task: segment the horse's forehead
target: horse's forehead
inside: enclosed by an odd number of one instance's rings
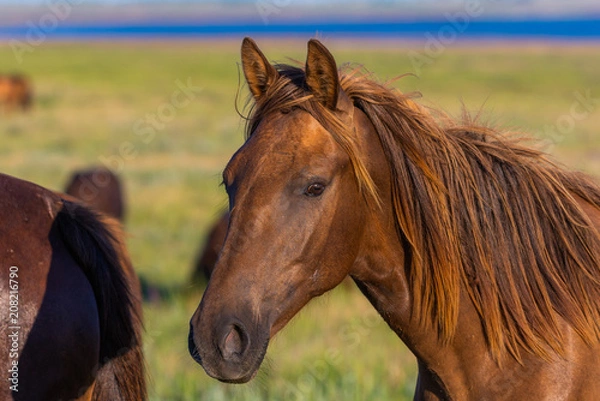
[[[336,149],[336,144],[332,136],[312,115],[307,112],[298,110],[290,115],[290,120],[287,127],[287,130],[290,136],[290,140],[295,142],[295,147],[301,152],[303,151],[310,154],[334,153]],[[281,138],[284,143],[286,141],[285,134]]]
[[[307,162],[312,156],[334,154],[336,150],[336,143],[333,138],[321,124],[307,112],[298,110],[285,114],[280,113],[274,118],[267,118],[260,123],[248,144],[247,157],[263,156],[261,162],[271,159],[276,155],[289,156],[289,161]]]

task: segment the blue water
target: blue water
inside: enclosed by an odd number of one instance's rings
[[[60,21],[55,24],[49,23],[45,26],[39,22],[32,21],[25,26],[0,26],[0,38],[36,41],[49,39],[132,38],[182,38],[266,36],[306,37],[317,35],[328,37],[349,37],[364,38],[401,37],[421,39],[431,37],[447,40],[501,38],[564,39],[600,39],[600,17],[582,18],[566,20],[528,20],[516,21],[494,20],[474,20],[461,25],[445,20],[408,22],[370,21],[363,22],[317,21],[306,21],[285,24],[239,23],[215,22],[208,24],[168,24],[152,23],[121,25],[70,25]]]

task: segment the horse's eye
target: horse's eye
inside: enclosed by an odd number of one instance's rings
[[[317,197],[321,195],[324,191],[326,186],[320,183],[314,183],[307,186],[304,193],[306,196],[313,197]]]

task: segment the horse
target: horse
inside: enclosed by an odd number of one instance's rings
[[[247,138],[225,167],[222,179],[230,201],[230,223],[225,243],[201,302],[191,318],[188,342],[190,354],[210,376],[224,382],[243,383],[254,377],[266,353],[269,341],[307,302],[337,286],[348,274],[389,326],[414,354],[419,365],[414,400],[517,400],[534,399],[597,400],[600,396],[600,188],[590,177],[566,169],[525,141],[470,118],[454,119],[418,104],[412,95],[402,93],[379,81],[361,67],[339,68],[329,50],[315,38],[309,41],[305,66],[271,65],[254,41],[246,37],[241,46],[242,69],[254,102],[247,123]]]
[[[117,175],[113,172],[103,167],[90,167],[90,168],[74,171],[65,188],[65,194],[69,195],[81,201],[94,210],[123,222],[125,218],[125,206],[123,185]],[[141,276],[137,276],[140,282],[143,299],[153,301],[159,300],[162,296],[159,288],[149,282]]]
[[[11,112],[17,109],[21,109],[22,111],[26,111],[31,107],[32,99],[32,91],[30,82],[25,76],[18,74],[11,74],[13,75],[0,76],[0,104],[1,110],[5,113]]]
[[[199,253],[190,278],[191,282],[196,283],[206,283],[209,281],[225,239],[229,222],[229,212],[225,210],[213,224],[210,229],[206,240]],[[351,290],[354,286],[348,277],[342,284],[347,290]]]
[[[123,191],[123,186],[118,177],[111,171],[102,167],[92,167],[87,169],[75,171],[72,175],[64,192],[79,199],[92,208],[122,221],[124,220],[125,209]]]
[[[76,400],[81,401],[142,401],[147,400],[142,345],[142,316],[139,286],[123,241],[118,222],[95,212],[67,196],[63,196],[29,182],[0,173],[0,249],[2,253],[0,276],[0,295],[2,307],[0,313],[1,343],[0,364],[4,376],[0,394],[1,400],[38,401]]]
[[[197,283],[209,280],[217,260],[220,251],[224,242],[229,222],[229,213],[224,211],[209,230],[207,238],[198,255],[191,277],[191,281]]]

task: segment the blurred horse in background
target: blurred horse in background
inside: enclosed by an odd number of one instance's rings
[[[25,76],[18,74],[14,74],[10,75],[0,75],[0,112],[7,114],[17,110],[27,111],[31,107],[32,101],[32,88],[29,80]]]
[[[81,401],[142,401],[147,398],[142,343],[142,314],[140,290],[116,220],[103,216],[66,196],[62,196],[31,183],[0,174],[0,249],[2,253],[0,276],[0,297],[3,307],[0,311],[0,349],[0,367],[9,378],[0,388],[0,400],[36,401],[74,400]]]
[[[101,167],[93,167],[91,168],[74,172],[65,190],[66,193],[79,199],[87,205],[95,210],[113,217],[121,221],[124,221],[125,207],[123,185],[115,174],[109,170]]]
[[[74,172],[65,188],[65,193],[78,199],[94,210],[103,214],[118,219],[122,224],[125,218],[125,210],[126,210],[123,184],[117,175],[111,171],[103,167],[91,167],[86,169],[80,170]],[[143,276],[139,276],[139,279],[144,300],[153,301],[158,301],[162,299],[167,291],[154,284],[150,283]]]
[[[219,219],[215,222],[209,232],[203,247],[199,248],[201,249],[192,273],[191,279],[193,283],[207,282],[210,278],[219,254],[224,242],[229,222],[229,211],[221,214]]]

